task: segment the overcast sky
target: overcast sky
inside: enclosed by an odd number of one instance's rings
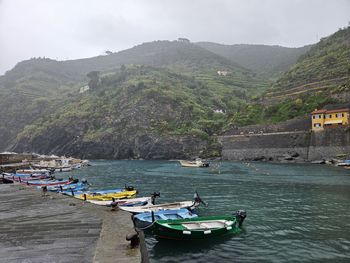
[[[229,44],[238,44],[242,43],[255,44],[280,45],[290,47],[298,47],[308,44],[314,43],[322,37],[329,35],[336,31],[341,27],[347,26],[350,19],[350,0],[123,0],[0,0],[0,75],[12,68],[17,62],[34,57],[46,57],[61,60],[95,56],[102,54],[105,50],[116,51],[126,49],[141,43],[156,40],[172,40],[182,37],[189,38],[192,42],[201,41],[208,41]]]

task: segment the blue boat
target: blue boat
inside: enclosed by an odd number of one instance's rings
[[[48,186],[47,189],[48,191],[55,192],[69,192],[73,191],[77,192],[78,191],[83,191],[85,190],[90,186],[86,183],[82,182],[78,183],[74,183],[66,185],[60,186]]]
[[[134,224],[137,228],[145,230],[146,229],[150,227],[154,221],[159,220],[166,220],[183,219],[187,219],[199,217],[195,214],[186,209],[177,209],[175,210],[164,210],[153,212],[151,212],[141,213],[133,216],[133,220]]]
[[[108,190],[87,191],[74,191],[73,193],[70,191],[65,191],[64,194],[72,196],[84,194],[91,195],[99,195],[111,193],[118,193],[124,191],[124,189],[110,189]]]

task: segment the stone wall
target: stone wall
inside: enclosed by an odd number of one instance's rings
[[[322,132],[316,132],[312,133],[310,138],[308,159],[311,160],[321,159],[336,158],[340,155],[346,154],[348,159],[350,152],[350,129],[346,128],[335,128],[331,129],[328,129]]]
[[[222,153],[222,158],[226,160],[285,160],[289,159],[298,160],[313,160],[337,158],[341,154],[346,154],[349,159],[350,147],[350,129],[337,128],[315,133],[307,131],[287,132],[242,135],[222,136],[219,139],[223,146]]]

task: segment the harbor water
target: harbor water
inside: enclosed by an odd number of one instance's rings
[[[101,161],[92,161],[92,166],[69,173],[79,178],[86,178],[92,185],[93,189],[120,188],[130,184],[139,190],[139,196],[148,196],[155,191],[159,191],[161,195],[155,202],[161,203],[188,200],[192,200],[196,190],[203,200],[208,203],[208,207],[201,206],[198,210],[199,216],[232,214],[239,209],[247,210],[247,216],[242,233],[206,241],[186,242],[158,240],[151,236],[145,236],[151,262],[301,262],[350,262],[350,170],[332,166],[308,164],[241,163],[237,162],[214,162],[210,168],[182,168],[177,161]],[[59,173],[58,177],[69,175]]]

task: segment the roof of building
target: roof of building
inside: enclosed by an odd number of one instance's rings
[[[310,113],[312,114],[320,114],[324,113],[325,114],[330,113],[345,112],[349,112],[349,108],[337,108],[339,109],[325,110],[327,109],[315,110],[312,112]]]
[[[323,109],[319,110],[315,109],[317,110],[315,110],[312,112],[310,113],[312,114],[316,114],[325,113],[328,111]]]
[[[343,109],[348,108],[346,109],[350,108],[350,103],[342,103],[340,104],[328,104],[323,107],[323,109],[328,110],[334,110]]]

